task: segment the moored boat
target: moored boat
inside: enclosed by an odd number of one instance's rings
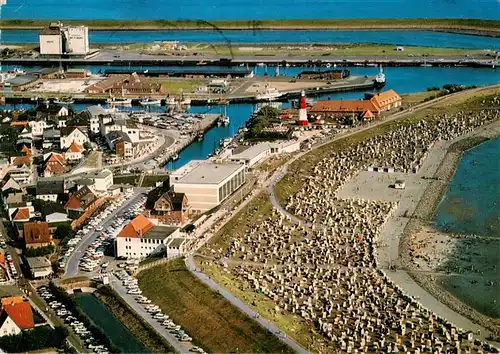
[[[108,98],[106,102],[111,105],[127,106],[131,106],[132,102],[132,99],[128,98]]]
[[[146,106],[149,105],[161,105],[161,101],[160,99],[146,98],[139,101],[140,105]]]

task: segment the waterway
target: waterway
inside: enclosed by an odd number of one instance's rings
[[[312,19],[335,18],[466,18],[497,19],[500,12],[500,2],[496,0],[471,1],[467,0],[401,0],[397,1],[391,0],[368,1],[362,0],[321,0],[317,1],[303,0],[191,0],[166,1],[162,0],[86,0],[82,3],[71,0],[8,0],[2,9],[3,18],[16,19],[134,19],[201,19],[205,20],[224,19]]]
[[[384,69],[387,75],[388,81],[384,89],[393,89],[400,94],[424,91],[429,87],[436,86],[440,87],[446,84],[485,85],[500,83],[500,70],[494,69],[484,69],[463,67],[459,68],[453,67],[391,67]],[[207,132],[203,141],[195,142],[181,152],[178,160],[167,165],[167,169],[175,169],[194,159],[205,159],[209,154],[213,153],[222,139],[234,136],[240,127],[244,126],[255,107],[250,104],[232,104],[227,107],[227,113],[230,118],[230,124],[226,127],[216,127]],[[326,94],[315,99],[363,99],[363,92],[343,92],[334,94]],[[224,113],[222,106],[213,106],[211,107],[191,107],[189,111],[195,113]],[[352,75],[375,75],[379,69],[371,67],[350,67]],[[281,67],[280,72],[284,75],[295,76],[305,69],[297,67]],[[254,67],[256,75],[274,74],[274,68]],[[3,109],[13,109],[28,108],[33,106],[31,105],[5,105]],[[84,109],[89,105],[72,105],[77,112]],[[85,67],[95,72],[111,67],[103,67]],[[144,107],[131,107],[123,110],[144,110]],[[165,107],[150,107],[155,111],[164,111]],[[307,70],[327,70],[325,67]],[[136,67],[138,71],[145,68]]]
[[[439,230],[449,233],[472,235],[477,237],[460,238],[455,240],[455,246],[452,256],[444,263],[443,270],[461,275],[441,277],[440,283],[443,287],[462,301],[485,315],[500,319],[500,285],[498,274],[500,267],[500,183],[500,137],[486,142],[468,151],[464,154],[439,206],[435,218],[435,225]]]
[[[439,230],[455,233],[480,235],[500,238],[500,137],[486,142],[464,153],[456,172],[449,184],[443,199],[437,209],[435,223]]]
[[[104,304],[102,304],[93,294],[79,294],[75,296],[75,301],[81,309],[92,321],[95,325],[101,329],[114,345],[123,353],[146,353],[147,349],[135,338],[121,322],[108,311]]]
[[[163,31],[90,31],[89,36],[90,44],[121,43],[145,43],[157,41],[166,41],[177,40],[182,42],[225,43],[238,44],[255,43],[369,43],[393,45],[478,49],[500,49],[500,38],[429,31],[418,31],[404,30],[392,31],[388,30],[352,31],[337,30],[333,31],[286,31],[278,30],[274,31],[258,30],[224,31],[208,30],[194,31],[161,30]],[[38,37],[39,31],[31,30],[2,30],[2,44],[19,43],[38,43]]]

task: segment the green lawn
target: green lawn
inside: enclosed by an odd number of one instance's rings
[[[161,83],[163,87],[165,94],[178,95],[182,93],[191,93],[195,92],[196,88],[200,86],[200,82],[191,80],[162,80]]]
[[[476,51],[468,49],[406,46],[404,51],[395,51],[396,45],[358,44],[346,44],[314,45],[310,46],[304,45],[285,45],[292,48],[283,48],[279,45],[266,45],[262,44],[244,45],[239,46],[233,45],[229,48],[229,46],[223,43],[212,45],[206,45],[199,43],[188,48],[188,52],[207,55],[223,55],[246,56],[250,55],[261,56],[270,56],[287,54],[291,56],[374,56],[401,57],[420,57],[424,55],[431,56],[460,56],[482,54],[482,51]],[[241,51],[240,47],[246,48]]]
[[[140,287],[144,295],[150,299],[156,304],[189,334],[195,342],[208,351],[216,353],[227,353],[231,352],[246,353],[257,353],[261,352],[274,353],[289,353],[294,352],[257,323],[199,281],[187,270],[182,259],[178,259],[166,264],[158,266],[142,271],[138,276]]]

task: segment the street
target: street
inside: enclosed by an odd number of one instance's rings
[[[78,273],[78,268],[80,260],[82,256],[91,243],[96,239],[100,232],[94,231],[86,236],[82,240],[72,253],[67,262],[63,278],[70,278],[76,276]],[[134,188],[133,194],[121,207],[117,209],[113,212],[103,221],[101,225],[104,229],[110,225],[114,220],[115,216],[120,213],[127,209],[129,205],[137,201],[141,196],[147,189],[145,188]]]

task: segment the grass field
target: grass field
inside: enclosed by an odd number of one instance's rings
[[[188,47],[188,52],[207,55],[223,55],[246,56],[252,55],[256,56],[279,55],[287,54],[291,56],[302,56],[306,55],[315,56],[367,56],[412,57],[427,56],[459,56],[483,54],[483,51],[476,51],[467,49],[406,46],[404,51],[396,51],[394,45],[360,44],[342,44],[320,45],[267,45],[258,44],[250,45],[239,45],[231,44],[231,46],[223,43],[212,45],[199,44]],[[244,47],[243,51],[240,47]]]
[[[249,29],[253,30],[262,29],[380,29],[427,29],[458,30],[500,32],[500,20],[466,19],[444,19],[319,19],[309,20],[305,19],[285,20],[221,20],[215,21],[193,20],[65,20],[64,22],[70,24],[84,24],[95,30],[102,30],[111,29],[116,30],[139,29],[218,29]],[[42,28],[57,20],[20,20],[12,19],[2,21],[0,29],[16,28]]]
[[[253,289],[248,288],[230,273],[223,271],[220,266],[211,262],[205,262],[203,257],[196,257],[197,267],[204,273],[209,275],[219,284],[226,288],[234,295],[243,301],[262,316],[273,323],[305,348],[317,345],[319,347],[323,338],[313,331],[314,325],[303,320],[300,317],[290,313],[276,312],[275,309],[276,304],[269,298],[265,295],[256,293]],[[227,223],[223,227],[217,234],[213,236],[208,244],[204,247],[200,253],[210,256],[210,249],[226,248],[231,240],[240,237],[252,225],[258,224],[269,217],[272,209],[272,205],[266,193],[263,192],[256,197],[241,211]]]
[[[162,80],[161,83],[163,87],[165,94],[178,95],[182,93],[191,93],[195,92],[196,88],[200,86],[200,82],[191,80]]]
[[[140,287],[145,295],[155,303],[190,335],[194,342],[208,351],[218,353],[256,353],[260,352],[275,353],[289,353],[294,352],[282,343],[276,337],[240,311],[221,296],[215,293],[194,277],[186,268],[182,259],[178,259],[166,264],[158,266],[142,271],[138,276]]]

